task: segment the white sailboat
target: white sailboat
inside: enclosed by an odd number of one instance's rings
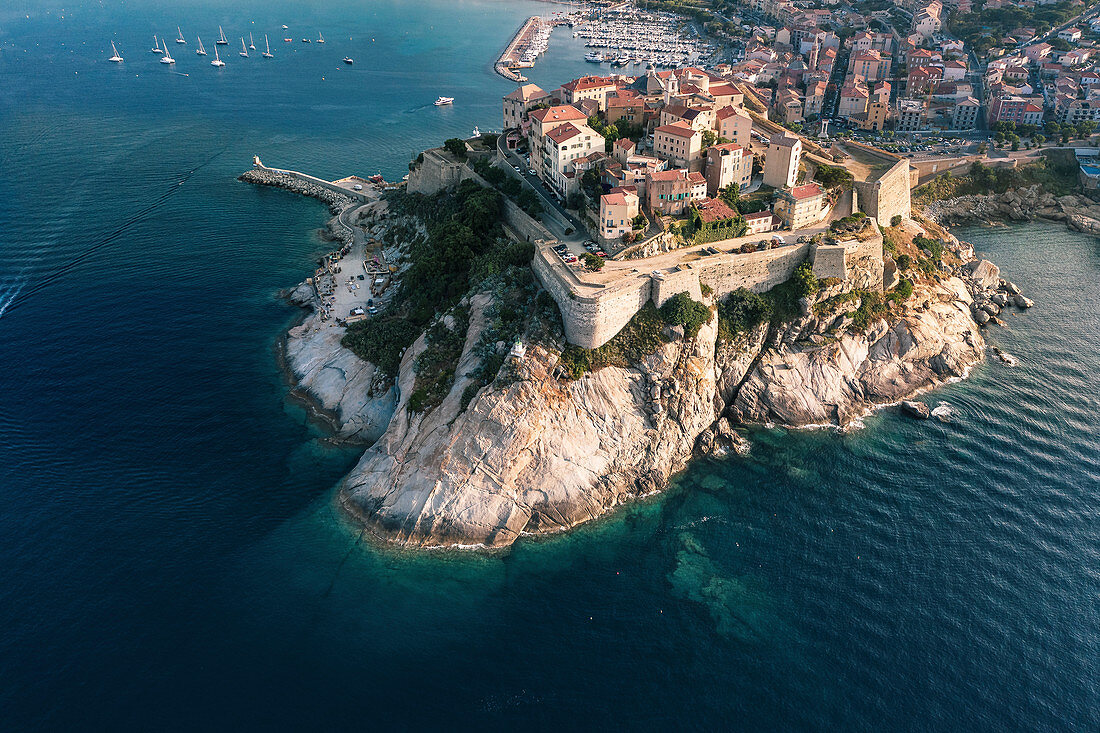
[[[268,37],[265,33],[265,45],[266,51],[261,55],[265,58],[273,58],[273,55],[270,51],[270,47]]]
[[[176,43],[179,44],[186,44],[186,41],[179,26],[177,26],[178,36],[177,34]]]
[[[175,63],[175,59],[171,57],[167,47],[166,42],[164,42],[163,47],[163,54],[160,63],[170,65]]]
[[[227,39],[221,26],[219,26],[219,38],[216,42],[216,45],[228,45]]]
[[[319,31],[319,36],[316,42],[322,44],[326,43],[325,42],[325,38],[324,40],[323,36]]]
[[[111,43],[113,55],[108,60],[114,63],[119,63],[123,62],[123,58],[120,55],[113,41]]]
[[[243,37],[241,39],[242,45],[242,49],[240,53],[239,51],[239,56],[247,58],[249,55]]]
[[[256,50],[256,48],[254,44],[253,36],[252,32],[250,32],[249,39],[249,44],[248,49],[251,50]]]
[[[154,47],[150,50],[154,53],[158,53],[158,54],[162,53],[160,46],[160,42],[157,36],[154,34]]]
[[[198,48],[195,53],[199,56],[206,56],[207,54],[201,40],[201,37],[198,37]]]
[[[217,46],[215,49],[215,60],[211,61],[211,65],[215,67],[225,67],[225,62],[221,60],[218,51]]]

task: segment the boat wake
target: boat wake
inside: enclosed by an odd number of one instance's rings
[[[18,296],[23,289],[27,282],[21,273],[17,280],[0,286],[0,319],[5,313]]]

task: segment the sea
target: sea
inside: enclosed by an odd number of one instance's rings
[[[1100,718],[1100,241],[1047,223],[959,231],[1037,303],[1030,312],[1011,312],[986,337],[1018,361],[1014,367],[991,356],[966,379],[921,396],[945,418],[917,423],[885,408],[849,432],[755,427],[749,456],[694,462],[664,493],[572,531],[493,554],[401,552],[371,547],[333,506],[334,490],[360,451],[334,445],[294,399],[276,358],[276,342],[298,315],[278,294],[304,277],[326,245],[317,235],[328,214],[316,201],[236,182],[253,158],[331,178],[354,174],[400,179],[414,153],[446,138],[500,127],[500,98],[514,86],[493,73],[491,64],[526,16],[563,10],[560,4],[498,0],[335,0],[327,3],[8,0],[0,6],[0,728],[7,730],[481,730],[502,728],[588,730],[1097,731]],[[549,51],[527,75],[546,89],[593,69],[568,31],[557,31]],[[238,57],[240,39],[251,34],[259,50],[268,35],[275,58]],[[154,35],[166,39],[178,63],[166,69],[151,51]],[[228,37],[223,71],[210,66],[220,25]],[[126,61],[107,63],[112,39]],[[456,97],[454,107],[433,107],[439,95]],[[198,35],[211,56],[194,55]]]

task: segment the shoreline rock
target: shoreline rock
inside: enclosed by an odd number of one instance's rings
[[[1062,221],[1071,230],[1100,236],[1100,204],[1085,196],[1069,194],[1058,197],[1044,190],[1038,184],[1018,189],[1011,189],[1001,194],[977,195],[967,195],[933,202],[924,207],[924,216],[942,225],[993,224],[1006,221],[1021,222],[1037,220]]]

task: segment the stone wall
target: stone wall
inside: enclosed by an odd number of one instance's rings
[[[884,272],[883,243],[882,237],[878,230],[877,221],[871,221],[875,235],[863,241],[853,240],[840,243],[846,248],[846,267],[847,279],[852,287],[865,290],[882,291]]]
[[[415,165],[414,169],[410,171],[407,187],[407,192],[432,195],[443,189],[456,184],[465,178],[470,171],[464,163],[454,159],[447,153],[441,149],[432,149],[422,152],[423,160]]]
[[[751,253],[719,255],[708,257],[693,264],[701,282],[712,288],[716,297],[720,298],[743,287],[754,292],[762,293],[789,279],[795,268],[807,259],[811,246],[809,242]]]
[[[819,279],[834,278],[846,280],[848,276],[846,256],[847,248],[842,244],[836,245],[824,245],[818,246],[814,254],[813,267],[813,275]]]
[[[362,191],[355,191],[351,187],[346,188],[337,184],[305,173],[284,169],[270,168],[262,164],[258,158],[254,158],[253,169],[275,175],[280,175],[303,183],[312,184],[334,193],[340,194],[363,203],[369,202],[372,198]]]
[[[676,270],[663,272],[661,277],[652,277],[652,293],[651,297],[656,306],[659,307],[672,297],[680,293],[686,292],[693,300],[702,301],[700,272],[689,266],[682,266]]]
[[[650,279],[638,277],[611,288],[593,289],[591,294],[580,294],[581,283],[560,261],[548,246],[540,246],[536,251],[532,265],[534,273],[542,285],[559,305],[568,342],[584,348],[598,348],[620,331],[651,297]]]
[[[856,182],[854,185],[860,210],[879,221],[889,223],[896,214],[906,218],[911,218],[910,180],[909,163],[906,158],[897,161],[884,173],[874,181]]]

